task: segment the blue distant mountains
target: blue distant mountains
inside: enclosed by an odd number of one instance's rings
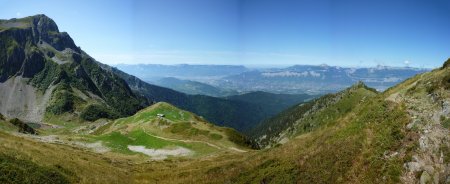
[[[136,76],[146,81],[152,82],[175,90],[214,96],[225,96],[224,91],[235,93],[243,93],[255,91],[262,91],[283,94],[322,94],[339,91],[346,88],[359,81],[363,82],[370,87],[382,91],[410,77],[431,70],[424,68],[380,66],[355,68],[323,65],[296,65],[286,68],[252,69],[243,66],[235,65],[165,65],[142,64],[138,65],[115,65],[121,70]],[[199,89],[208,89],[207,91],[197,90]],[[211,91],[217,91],[217,94],[211,93]],[[168,77],[172,80],[163,79]],[[181,79],[176,81],[174,78]]]

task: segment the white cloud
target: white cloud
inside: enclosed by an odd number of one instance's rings
[[[16,12],[16,16],[17,18],[21,17],[21,13],[20,12]]]

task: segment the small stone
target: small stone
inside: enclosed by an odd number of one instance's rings
[[[432,166],[428,165],[424,167],[424,170],[428,173],[430,174],[434,173],[434,168]]]
[[[423,173],[421,175],[420,180],[420,184],[427,184],[431,182],[431,176],[426,172],[428,171],[423,171]]]
[[[414,172],[418,172],[422,170],[421,167],[420,163],[416,162],[409,162],[408,164],[407,162],[407,167],[410,171]]]

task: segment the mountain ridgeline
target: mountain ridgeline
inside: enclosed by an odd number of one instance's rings
[[[260,148],[265,148],[275,146],[278,144],[286,143],[290,139],[301,134],[303,134],[328,125],[328,123],[333,122],[347,115],[354,107],[377,94],[377,90],[367,87],[364,83],[360,82],[338,93],[325,95],[305,103],[301,103],[290,108],[272,117],[265,120],[250,131],[253,139],[255,139],[257,144]]]
[[[216,97],[224,97],[238,94],[238,92],[233,90],[224,89],[207,84],[196,81],[179,79],[172,77],[167,77],[154,81],[148,81],[149,83],[165,87],[188,94],[197,95],[204,95]]]
[[[117,75],[103,69],[90,57],[77,46],[67,33],[59,31],[55,22],[43,14],[21,19],[0,20],[0,76],[2,99],[0,103],[0,110],[5,116],[18,117],[33,122],[38,122],[42,120],[45,114],[60,115],[67,113],[75,114],[87,120],[94,120],[100,118],[114,118],[133,114],[147,104],[146,99],[136,96],[128,86],[126,82]]]

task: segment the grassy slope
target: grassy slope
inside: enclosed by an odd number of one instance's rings
[[[354,107],[363,102],[366,98],[370,98],[376,95],[376,92],[362,84],[357,84],[341,92],[334,94],[329,94],[309,102],[296,105],[288,109],[273,117],[266,120],[252,130],[252,137],[256,139],[260,147],[273,146],[294,136],[309,132],[326,125],[329,126],[338,119],[343,117],[353,110]]]
[[[93,133],[101,135],[94,138],[106,142],[108,146],[112,147],[117,150],[124,153],[131,153],[126,147],[128,145],[143,145],[149,148],[161,148],[169,146],[179,146],[191,149],[196,151],[197,155],[203,155],[220,151],[213,146],[208,145],[207,143],[213,144],[224,149],[230,147],[241,147],[242,142],[232,142],[232,137],[239,137],[240,135],[232,129],[218,127],[209,123],[197,116],[189,112],[181,110],[167,103],[158,103],[138,112],[133,116],[119,119]],[[157,117],[157,114],[164,114],[164,118]],[[169,138],[165,140],[157,137]]]
[[[114,154],[96,154],[86,151],[58,145],[38,143],[6,134],[0,132],[0,152],[9,152],[14,151],[27,156],[36,162],[46,166],[57,164],[72,171],[84,184],[91,179],[99,179],[98,183],[114,182],[114,180],[141,183],[291,183],[398,183],[403,172],[403,164],[412,159],[412,155],[418,146],[417,131],[413,129],[405,129],[406,124],[411,122],[407,105],[404,101],[395,102],[388,99],[394,94],[399,92],[422,96],[437,90],[448,96],[448,91],[442,90],[449,83],[445,71],[415,77],[385,92],[369,98],[353,107],[344,115],[327,122],[327,126],[302,134],[285,144],[271,149],[241,153],[232,153],[228,152],[210,157],[202,157],[195,159],[170,159],[165,161],[146,163],[141,161],[139,156],[126,156]],[[435,76],[440,76],[437,87],[425,81],[413,89],[407,87],[424,77],[434,81]],[[444,163],[448,163],[448,157],[445,157]],[[115,158],[113,162],[108,162],[111,158]]]
[[[275,183],[291,183],[295,182],[306,183],[346,183],[350,182],[357,183],[394,183],[399,181],[399,177],[402,171],[402,165],[405,160],[410,159],[407,152],[400,156],[391,158],[385,156],[396,150],[405,143],[409,135],[402,127],[409,121],[404,109],[403,105],[394,103],[384,100],[385,95],[381,94],[356,106],[345,116],[335,120],[332,126],[328,126],[302,135],[279,147],[258,152],[236,153],[226,152],[210,158],[206,157],[201,157],[197,159],[174,159],[150,164],[138,162],[134,155],[131,164],[120,168],[126,170],[133,170],[133,175],[126,178],[139,182],[180,183],[192,182],[199,183],[221,183],[225,182],[254,183],[266,182]],[[92,174],[82,172],[78,169],[74,172],[83,178],[89,178]],[[99,165],[106,164],[105,168],[111,164],[99,159],[90,162]],[[74,158],[92,154],[97,155],[89,152],[78,155],[72,155]],[[65,166],[67,161],[63,159],[56,162]],[[59,152],[69,151],[62,148],[53,148]],[[102,178],[115,178],[111,173]],[[413,147],[416,145],[411,143],[405,147]],[[96,167],[86,168],[89,172]],[[98,157],[112,157],[106,154]],[[43,153],[48,151],[39,149]],[[120,160],[122,156],[116,158]],[[74,164],[84,164],[75,162]]]
[[[126,164],[126,159],[115,157],[106,157],[106,155],[97,154],[83,149],[67,146],[37,142],[24,138],[13,136],[7,133],[0,131],[0,154],[5,155],[4,158],[17,158],[20,160],[26,160],[27,164],[34,165],[35,169],[45,168],[44,170],[56,171],[55,175],[64,175],[70,182],[93,183],[106,183],[115,181],[121,183],[126,183],[129,172],[122,167]],[[15,176],[9,179],[16,179],[21,176]],[[54,183],[51,181],[46,181],[49,183]]]

